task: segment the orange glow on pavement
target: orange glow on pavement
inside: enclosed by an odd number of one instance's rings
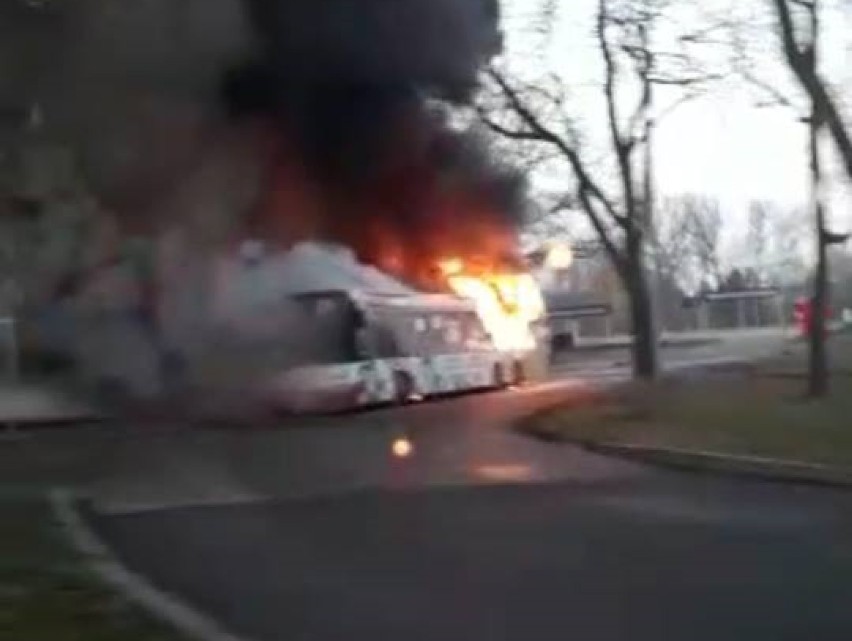
[[[408,458],[413,452],[413,445],[407,437],[399,437],[393,441],[391,450],[392,449],[393,455],[399,458]]]

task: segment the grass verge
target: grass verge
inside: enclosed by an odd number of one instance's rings
[[[742,369],[689,380],[668,379],[652,384],[632,383],[607,393],[600,393],[580,404],[555,408],[525,420],[519,428],[542,438],[580,442],[632,444],[651,447],[665,447],[777,458],[852,467],[852,340],[852,336],[834,336],[831,342],[834,373],[830,397],[818,401],[805,399],[804,348],[800,345],[784,355]]]
[[[103,585],[92,575],[84,562],[67,544],[58,524],[53,519],[49,504],[42,495],[24,492],[0,494],[0,639],[20,641],[177,641],[182,638]]]

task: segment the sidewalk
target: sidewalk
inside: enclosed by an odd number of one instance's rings
[[[672,332],[662,332],[660,340],[661,346],[681,346],[686,347],[717,343],[727,340],[751,339],[756,337],[779,338],[785,338],[794,335],[794,330],[787,327],[763,327],[753,328]],[[629,347],[633,339],[632,335],[621,334],[607,337],[579,337],[576,349],[600,349]]]
[[[0,425],[26,425],[67,423],[99,420],[101,416],[95,408],[60,391],[43,385],[22,383],[0,383]]]

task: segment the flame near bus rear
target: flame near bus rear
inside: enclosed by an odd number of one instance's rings
[[[534,323],[542,318],[544,311],[544,304],[539,286],[531,274],[524,272],[487,272],[473,273],[465,271],[465,261],[457,256],[439,261],[439,265],[446,278],[448,285],[456,294],[474,301],[479,317],[497,349],[512,352],[528,351],[536,348],[536,337],[534,331]]]

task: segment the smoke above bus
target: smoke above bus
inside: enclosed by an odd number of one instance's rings
[[[477,73],[501,47],[497,3],[492,0],[365,0],[291,1],[248,0],[246,4],[256,34],[254,51],[226,72],[222,82],[225,106],[232,119],[256,133],[264,142],[261,153],[264,172],[259,198],[247,214],[246,226],[252,233],[285,248],[306,240],[332,241],[354,249],[358,259],[413,284],[430,289],[447,287],[438,262],[448,256],[461,256],[492,271],[520,269],[516,235],[525,209],[525,181],[519,173],[494,159],[487,141],[473,132],[450,127],[448,115],[453,106],[468,101],[476,89]]]

